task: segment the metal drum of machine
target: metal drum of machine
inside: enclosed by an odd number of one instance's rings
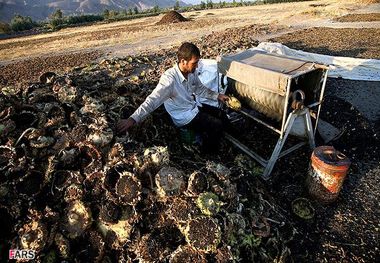
[[[338,151],[332,146],[320,146],[315,149],[312,154],[310,167],[306,182],[307,187],[310,195],[323,203],[330,203],[336,200],[342,187],[344,180],[346,177],[350,164],[350,160],[342,153]]]
[[[322,104],[328,71],[328,66],[325,65],[256,50],[246,50],[236,54],[217,58],[219,72],[228,77],[229,81],[227,91],[237,97],[242,103],[242,108],[239,113],[256,121],[277,133],[279,138],[270,158],[266,160],[227,133],[226,138],[243,151],[264,166],[263,178],[268,179],[276,161],[287,154],[308,143],[311,149],[315,149],[315,142],[314,137]],[[282,151],[286,138],[290,134],[301,138],[302,142]],[[250,114],[252,110],[260,112],[266,119]],[[273,120],[277,121],[277,124],[273,124]],[[314,124],[310,118],[314,118]]]

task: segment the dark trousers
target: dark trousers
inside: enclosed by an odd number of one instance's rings
[[[218,151],[220,144],[220,140],[222,136],[224,128],[228,121],[227,117],[223,111],[218,108],[212,106],[206,105],[201,106],[203,107],[199,107],[199,112],[190,123],[183,127],[192,129],[196,132],[201,134],[202,138],[202,147],[201,149],[203,153],[214,153]]]

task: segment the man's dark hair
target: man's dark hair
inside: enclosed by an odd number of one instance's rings
[[[200,56],[200,52],[198,48],[198,47],[193,44],[188,42],[184,42],[179,48],[177,53],[178,61],[182,61],[180,60],[183,59],[187,61],[192,60],[190,59],[194,56],[199,58]]]

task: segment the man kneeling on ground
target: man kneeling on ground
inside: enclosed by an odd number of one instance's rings
[[[197,67],[200,56],[200,51],[194,44],[186,42],[180,46],[177,54],[178,62],[175,66],[165,71],[161,77],[157,86],[133,114],[127,119],[122,119],[118,122],[117,127],[118,133],[127,132],[129,128],[140,122],[156,109],[163,104],[166,110],[169,114],[177,127],[193,129],[194,131],[202,134],[202,152],[206,153],[218,151],[220,142],[223,131],[223,121],[222,112],[218,108],[206,105],[202,105],[199,101],[200,97],[212,100],[224,102],[228,101],[228,96],[213,91],[203,85],[197,75],[194,73]]]

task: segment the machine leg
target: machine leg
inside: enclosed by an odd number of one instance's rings
[[[268,163],[265,168],[263,175],[263,179],[267,180],[269,177],[280,154],[282,147],[283,147],[288,135],[289,135],[291,129],[295,119],[296,119],[297,115],[292,113],[289,116],[285,126],[285,132],[283,137],[282,138],[280,137],[270,158],[268,161]]]
[[[309,145],[312,151],[315,147],[315,139],[312,125],[311,118],[309,110],[306,110],[308,111],[304,114],[304,118],[306,123],[306,132],[308,137],[309,143]]]

